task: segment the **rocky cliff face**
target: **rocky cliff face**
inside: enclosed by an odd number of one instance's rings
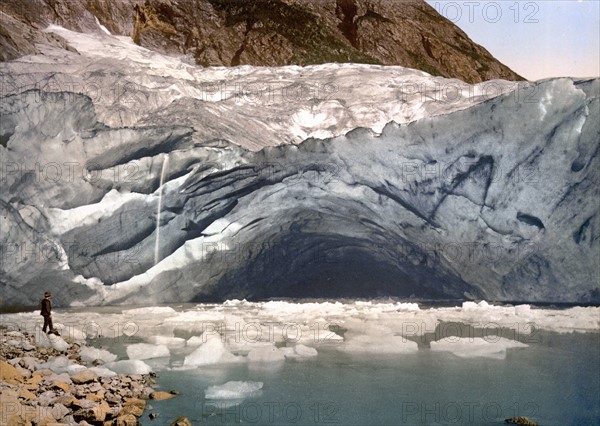
[[[64,47],[64,41],[58,35],[42,32],[46,26],[53,23],[78,32],[101,32],[96,20],[114,34],[131,36],[136,43],[152,50],[173,55],[188,55],[192,61],[203,66],[216,65],[228,66],[243,65],[273,66],[318,64],[331,62],[397,65],[422,70],[434,75],[455,78],[471,83],[494,79],[521,80],[519,76],[498,61],[482,47],[471,41],[466,34],[423,1],[365,0],[259,0],[248,1],[228,0],[119,0],[8,0],[0,3],[0,60],[7,60],[38,52],[40,43]]]

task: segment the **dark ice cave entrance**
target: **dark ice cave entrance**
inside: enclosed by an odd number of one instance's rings
[[[441,267],[435,255],[387,234],[384,239],[377,232],[365,233],[363,238],[352,237],[342,233],[323,232],[327,227],[320,227],[321,232],[303,232],[293,226],[283,235],[260,243],[264,250],[226,273],[208,299],[216,301],[237,298],[255,301],[273,298],[319,298],[332,299],[355,298],[392,298],[423,300],[465,299],[465,293],[477,294],[477,290]]]

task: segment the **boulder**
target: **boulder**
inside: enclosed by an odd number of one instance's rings
[[[137,417],[139,417],[142,415],[146,405],[146,401],[141,399],[133,398],[129,398],[124,401],[122,412],[119,415],[132,414]]]
[[[172,422],[170,426],[192,426],[192,424],[187,417],[183,416],[179,417]]]
[[[73,383],[80,384],[88,383],[94,381],[98,379],[98,375],[92,371],[88,370],[84,370],[79,372],[78,372],[71,376],[71,381],[72,379]]]
[[[90,408],[83,408],[73,413],[75,420],[82,421],[98,423],[96,422],[102,422],[106,419],[107,415],[112,415],[112,412],[109,406],[106,402],[103,402]]]
[[[0,360],[0,380],[10,384],[14,384],[23,383],[24,379],[23,375],[12,365],[5,361]]]
[[[150,399],[157,400],[165,400],[174,398],[177,395],[168,392],[160,391],[155,391],[150,394]]]
[[[21,398],[28,401],[34,400],[38,397],[37,396],[26,388],[24,386],[19,392],[19,398]]]
[[[52,416],[56,419],[61,419],[71,412],[66,406],[60,403],[55,403],[51,410]]]
[[[136,426],[140,423],[139,422],[136,416],[132,414],[122,414],[117,417],[115,422],[116,426]]]
[[[527,426],[539,426],[534,421],[526,417],[520,416],[519,417],[515,417],[511,418],[505,420],[505,423],[512,424],[522,425]]]
[[[53,387],[58,388],[64,391],[65,392],[70,392],[70,387],[67,383],[59,381],[54,381],[53,383]]]

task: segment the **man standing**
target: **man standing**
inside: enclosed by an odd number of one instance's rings
[[[53,333],[53,327],[51,313],[51,302],[50,300],[51,296],[51,292],[45,292],[44,297],[41,303],[41,310],[40,314],[44,317],[43,332],[45,332],[48,327],[48,333]]]

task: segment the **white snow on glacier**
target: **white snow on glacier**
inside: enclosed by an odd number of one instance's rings
[[[444,114],[467,107],[518,88],[525,90],[530,84],[495,80],[473,85],[456,80],[433,77],[424,72],[397,66],[377,66],[350,64],[328,64],[312,66],[264,67],[243,66],[202,68],[191,64],[184,58],[166,56],[137,45],[128,37],[103,34],[81,34],[52,24],[48,29],[64,38],[77,53],[48,48],[44,56],[27,57],[5,64],[4,95],[35,88],[51,91],[66,90],[91,96],[102,121],[112,127],[171,124],[173,117],[180,117],[180,124],[192,125],[203,139],[226,139],[251,149],[286,143],[298,143],[310,137],[326,138],[338,136],[358,127],[367,127],[379,133],[389,121],[402,123],[433,115]],[[28,64],[36,64],[36,78],[29,75]],[[124,71],[113,81],[107,72],[116,75],[119,69]]]

